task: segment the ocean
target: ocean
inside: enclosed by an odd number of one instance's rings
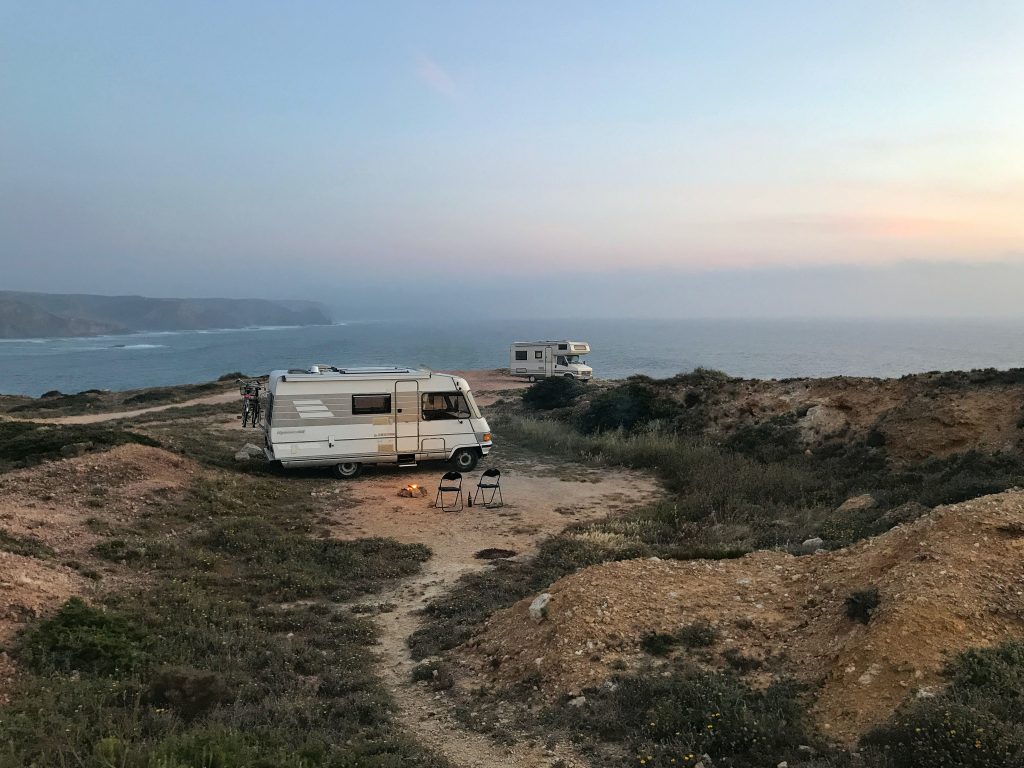
[[[0,393],[37,395],[55,389],[68,393],[89,389],[126,389],[207,381],[234,370],[254,375],[281,368],[306,367],[313,363],[427,366],[437,370],[507,367],[509,343],[518,340],[569,338],[590,342],[593,352],[586,358],[598,378],[621,378],[638,372],[661,378],[702,366],[744,377],[775,378],[842,375],[895,376],[921,371],[1024,366],[1024,322],[1005,321],[845,320],[565,320],[486,320],[473,318],[452,322],[351,322],[329,326],[153,333],[73,339],[0,340]]]

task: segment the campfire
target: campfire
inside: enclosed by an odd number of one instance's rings
[[[398,491],[398,497],[409,498],[427,497],[428,493],[426,489],[416,484],[409,484]]]

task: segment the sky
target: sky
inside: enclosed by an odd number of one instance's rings
[[[1024,285],[1024,8],[1021,2],[529,2],[64,2],[0,0],[0,289],[318,299],[346,314],[394,311],[386,296],[400,297],[404,311],[461,298],[484,312],[623,315],[1023,314],[1015,292]]]

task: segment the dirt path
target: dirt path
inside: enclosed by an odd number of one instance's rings
[[[238,393],[233,391],[210,395],[179,402],[127,411],[95,413],[51,418],[41,418],[23,419],[39,423],[67,424],[72,425],[92,424],[121,419],[136,417],[140,415],[172,409],[205,404],[218,404],[230,402],[239,399]]]
[[[573,521],[591,520],[638,505],[659,495],[655,482],[642,474],[586,468],[570,464],[549,465],[527,461],[501,462],[496,459],[486,466],[500,466],[506,506],[495,511],[476,506],[460,512],[443,512],[431,506],[442,466],[405,472],[381,470],[333,491],[348,501],[332,514],[336,536],[350,538],[389,536],[404,542],[427,543],[434,555],[419,575],[366,602],[395,604],[393,611],[377,615],[381,631],[380,674],[396,700],[399,719],[419,740],[445,756],[458,768],[477,766],[517,768],[552,765],[561,759],[564,766],[586,765],[563,744],[548,750],[544,744],[528,741],[509,747],[465,728],[453,716],[445,696],[412,679],[413,662],[406,641],[419,625],[419,612],[425,604],[451,588],[461,575],[487,567],[487,561],[473,557],[484,548],[512,549],[520,556],[531,555],[542,538],[557,532]],[[398,498],[397,491],[410,482],[422,485],[431,492],[428,498]]]

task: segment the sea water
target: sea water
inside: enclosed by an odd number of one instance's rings
[[[0,340],[0,392],[36,395],[54,389],[69,393],[89,389],[125,389],[206,381],[235,370],[254,375],[282,368],[307,367],[312,364],[425,366],[437,370],[507,367],[509,344],[514,341],[569,338],[591,342],[593,352],[585,358],[599,378],[619,378],[639,373],[660,377],[703,367],[719,369],[735,376],[770,378],[843,375],[894,376],[920,371],[1024,366],[1024,324],[1012,321],[844,320],[484,320],[472,318],[448,322],[350,322],[329,326],[153,333],[73,339]]]

